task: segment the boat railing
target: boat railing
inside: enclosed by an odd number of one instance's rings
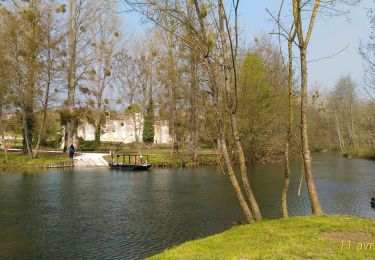
[[[111,153],[111,157],[112,165],[121,165],[119,164],[126,165],[141,165],[148,164],[149,162],[149,155],[135,154],[117,154]]]

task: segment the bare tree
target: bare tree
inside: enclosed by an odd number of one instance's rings
[[[43,40],[42,44],[43,48],[41,55],[44,65],[40,77],[40,83],[42,89],[41,90],[44,94],[42,105],[42,118],[37,137],[36,144],[35,148],[33,152],[33,158],[37,158],[45,128],[52,90],[54,86],[53,86],[59,76],[58,69],[58,63],[60,54],[58,50],[61,46],[63,39],[63,35],[59,27],[59,20],[54,14],[57,7],[56,1],[50,1],[43,6],[43,16],[42,14],[43,23],[48,25],[44,27],[43,34]]]
[[[140,153],[140,139],[142,123],[142,117],[138,115],[140,115],[142,111],[142,100],[141,91],[142,87],[141,85],[142,79],[141,68],[140,62],[137,51],[137,49],[134,45],[129,51],[124,49],[119,52],[115,57],[114,76],[116,81],[119,86],[119,91],[121,98],[118,102],[123,104],[125,100],[125,104],[129,106],[125,109],[130,111],[132,120],[134,125],[134,134],[138,152]]]
[[[307,66],[307,50],[311,37],[314,26],[317,13],[321,2],[318,0],[314,1],[311,14],[309,18],[307,34],[305,35],[303,31],[303,14],[302,16],[303,7],[300,0],[293,0],[292,4],[293,6],[293,22],[295,26],[300,56],[301,76],[301,130],[302,152],[305,172],[305,176],[309,194],[313,214],[319,215],[324,214],[320,204],[313,176],[311,156],[309,145],[308,134],[307,108],[308,106],[308,88],[307,75],[308,71]]]
[[[120,34],[118,30],[119,22],[113,15],[112,3],[109,0],[106,4],[105,11],[102,11],[90,27],[92,41],[91,45],[92,53],[91,61],[87,73],[87,87],[85,86],[80,87],[81,92],[85,94],[94,113],[95,137],[95,142],[98,147],[100,144],[100,138],[103,133],[102,130],[102,126],[105,122],[105,107],[108,106],[108,102],[105,91],[112,86],[113,80],[112,72],[115,59],[114,58],[118,51],[118,46]]]
[[[66,65],[67,98],[65,103],[67,119],[66,120],[66,127],[64,141],[64,152],[65,152],[68,144],[73,144],[74,129],[76,124],[74,114],[74,110],[76,103],[76,90],[80,83],[84,78],[90,64],[90,55],[88,52],[91,42],[92,35],[88,35],[89,28],[96,20],[100,14],[100,13],[104,11],[106,6],[95,0],[69,0],[67,8],[68,12],[66,24],[67,31],[66,35],[67,39],[67,43],[66,50],[67,56],[65,61]],[[65,12],[65,4],[63,7],[63,12]]]

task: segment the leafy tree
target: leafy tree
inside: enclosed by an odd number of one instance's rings
[[[258,45],[254,51],[247,53],[242,62],[239,72],[238,101],[238,117],[242,119],[239,123],[241,138],[244,144],[244,150],[247,161],[257,161],[270,159],[275,154],[281,154],[283,146],[282,139],[282,135],[284,134],[283,127],[286,123],[286,110],[284,109],[287,105],[287,91],[285,83],[287,74],[285,68],[282,64],[277,51],[275,47]],[[276,72],[279,76],[279,80],[275,80],[273,76]]]
[[[153,100],[151,96],[149,102],[147,109],[145,119],[144,117],[143,133],[142,138],[143,136],[143,142],[147,143],[148,144],[152,144],[154,141],[154,134],[155,136],[154,129],[154,109]]]

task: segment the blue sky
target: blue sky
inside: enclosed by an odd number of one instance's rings
[[[309,63],[309,85],[318,85],[322,88],[327,90],[333,87],[341,76],[351,75],[359,83],[362,77],[362,60],[358,53],[358,47],[360,40],[366,41],[370,32],[370,28],[367,17],[366,8],[374,5],[373,0],[364,0],[360,6],[351,8],[349,13],[350,23],[344,16],[330,18],[322,16],[318,16],[309,48],[308,55],[308,60],[314,60],[333,55],[349,45],[343,52],[331,58],[315,62]],[[241,37],[249,44],[253,41],[255,37],[263,34],[267,34],[272,31],[274,24],[265,10],[267,8],[275,13],[278,9],[280,4],[280,0],[242,0],[240,4],[240,25],[242,33]],[[145,29],[146,25],[142,24],[139,15],[131,14],[122,14],[126,31],[136,34],[142,33]]]

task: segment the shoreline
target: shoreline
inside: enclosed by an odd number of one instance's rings
[[[341,152],[341,154],[342,156],[350,159],[351,158],[363,159],[370,160],[375,160],[375,152],[373,151],[343,151],[345,152]]]
[[[72,164],[68,157],[60,151],[42,151],[37,159],[29,159],[18,151],[9,151],[8,155],[11,161],[7,164],[0,162],[0,171],[18,170],[27,169],[25,170],[36,169],[34,170],[74,168],[78,166]],[[193,168],[209,166],[218,166],[222,165],[225,166],[223,162],[219,162],[216,154],[207,152],[199,154],[197,157],[201,159],[195,163],[186,159],[187,157],[181,154],[173,158],[171,158],[169,153],[150,153],[151,158],[150,162],[154,168]],[[353,158],[369,160],[375,160],[375,152],[369,151],[348,151],[340,152],[328,150],[318,150],[314,152],[325,153],[335,152],[339,155],[346,158]],[[283,163],[283,159],[278,156],[265,160],[261,160],[257,162],[247,162],[247,165],[270,165]],[[103,159],[109,163],[112,161],[110,155],[103,155]],[[103,154],[93,151],[87,152],[80,152],[80,154]],[[4,154],[0,153],[0,160],[4,160]],[[234,165],[238,165],[238,162],[233,162]],[[78,154],[76,158],[80,158]],[[20,158],[21,162],[17,159]]]

